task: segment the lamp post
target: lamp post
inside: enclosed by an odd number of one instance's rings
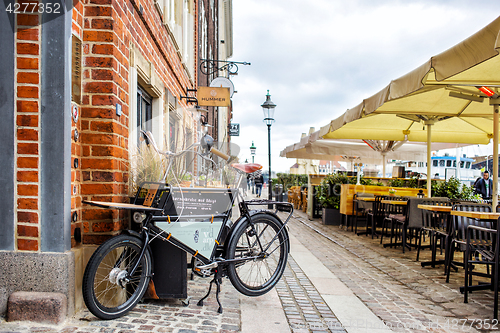
[[[254,143],[252,140],[252,145],[250,146],[250,150],[252,158],[252,163],[254,163],[254,158],[256,154],[256,146],[255,148]]]
[[[271,126],[274,121],[274,113],[276,105],[271,101],[271,97],[268,89],[266,97],[266,101],[260,106],[263,108],[264,116],[264,121],[268,128],[268,149],[269,171],[268,192],[269,192],[268,196],[269,200],[272,200],[272,192],[271,188],[272,184],[271,179]],[[271,204],[269,208],[272,208]]]

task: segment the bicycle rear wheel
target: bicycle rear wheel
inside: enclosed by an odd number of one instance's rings
[[[139,258],[141,249],[145,245],[139,238],[128,235],[120,235],[110,239],[104,243],[94,252],[87,265],[83,279],[83,297],[86,305],[90,312],[102,319],[113,319],[122,316],[135,307],[146,291],[150,279],[152,266],[150,252],[146,251],[136,271],[132,277],[127,275]]]
[[[252,216],[252,222],[253,226],[247,221],[237,226],[228,244],[228,254],[227,259],[241,259],[241,261],[230,263],[227,270],[228,276],[231,282],[236,289],[243,294],[249,296],[259,296],[265,294],[274,287],[281,277],[286,266],[289,249],[288,235],[285,228],[281,229],[283,225],[278,219],[271,215],[262,213]]]

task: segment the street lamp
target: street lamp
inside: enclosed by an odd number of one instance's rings
[[[254,158],[256,154],[256,146],[255,148],[254,143],[252,140],[252,145],[250,146],[250,150],[252,158],[252,163],[254,163]]]
[[[269,200],[272,200],[272,192],[271,188],[272,184],[271,179],[271,126],[274,121],[274,113],[276,105],[271,101],[271,97],[268,89],[266,97],[266,101],[260,106],[263,108],[264,116],[264,121],[268,128],[268,151],[269,169],[269,173],[268,190],[269,194],[268,196]]]

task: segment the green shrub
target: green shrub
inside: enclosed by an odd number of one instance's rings
[[[451,177],[448,181],[441,181],[431,180],[431,197],[447,197],[450,199],[475,200],[480,199],[477,194],[475,194],[472,186],[468,186],[463,184],[455,177]],[[427,188],[426,183],[423,188]]]
[[[283,185],[283,191],[287,192],[289,188],[293,186],[307,186],[308,182],[308,175],[302,174],[299,175],[286,173],[277,173],[277,177],[272,179],[272,182],[274,185],[279,184]]]
[[[334,174],[330,174],[324,177],[320,184],[317,188],[316,194],[315,194],[319,204],[325,208],[330,208],[339,209],[340,205],[341,184],[356,184],[356,177],[348,177],[344,174],[336,173]],[[360,178],[360,184],[366,181]]]

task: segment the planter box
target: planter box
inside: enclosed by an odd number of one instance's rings
[[[339,209],[327,208],[323,208],[322,211],[322,223],[325,225],[334,225],[339,226],[341,223],[341,216],[340,211]]]

